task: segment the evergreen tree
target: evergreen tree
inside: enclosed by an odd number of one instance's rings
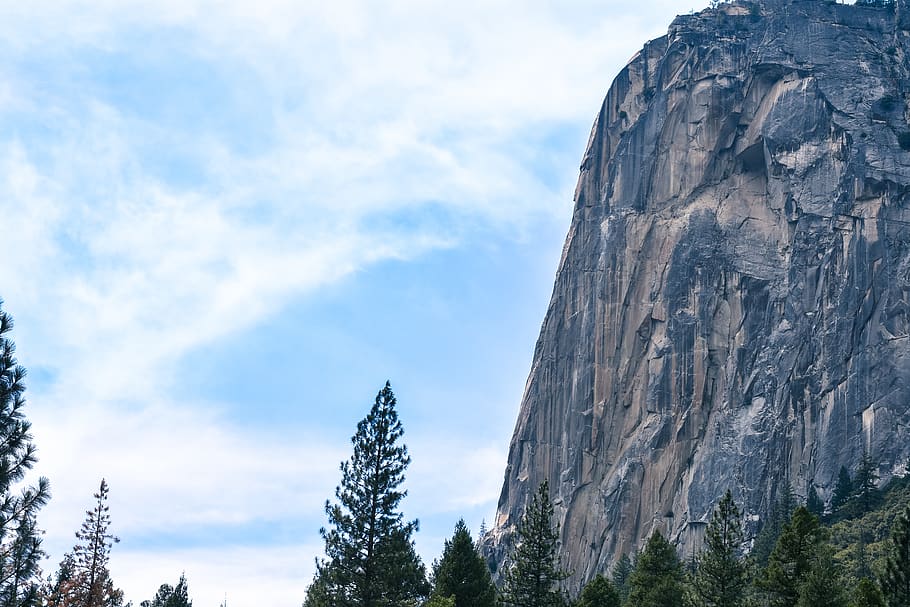
[[[751,558],[756,565],[761,568],[765,567],[772,552],[780,536],[783,527],[790,518],[798,504],[791,485],[788,481],[782,487],[776,500],[771,508],[768,516],[755,540],[751,553]]]
[[[621,601],[619,593],[613,583],[601,574],[599,574],[586,584],[574,606],[575,607],[620,607]]]
[[[705,607],[738,607],[743,604],[745,590],[749,583],[748,571],[742,552],[744,537],[741,514],[728,490],[720,501],[707,528],[704,542],[706,546],[696,560],[696,570],[692,584],[697,605]]]
[[[48,480],[42,477],[35,486],[27,486],[16,493],[15,489],[36,462],[36,449],[32,442],[29,423],[23,415],[26,370],[15,359],[15,345],[8,336],[13,327],[13,321],[9,315],[0,310],[0,607],[31,607],[39,604],[41,579],[40,562],[45,555],[41,547],[41,534],[36,525],[36,517],[39,509],[45,505],[50,497]]]
[[[66,554],[60,564],[55,576],[48,579],[42,592],[43,599],[42,603],[48,607],[62,607],[68,603],[69,595],[73,588],[72,582],[74,575],[75,567],[72,554]]]
[[[139,607],[192,607],[192,602],[188,596],[188,590],[185,575],[181,574],[178,584],[174,587],[167,584],[162,584],[155,596],[151,601],[143,601]]]
[[[434,565],[434,585],[433,596],[454,597],[456,607],[494,607],[496,600],[496,589],[492,582],[490,572],[485,561],[480,555],[463,520],[458,520],[452,539],[445,542],[443,554],[440,561]]]
[[[910,607],[910,506],[908,506],[901,516],[894,523],[891,534],[891,553],[886,560],[884,573],[881,579],[881,587],[888,607]]]
[[[800,585],[797,607],[846,607],[847,603],[843,588],[843,581],[839,575],[830,550],[826,545],[819,549],[817,557]]]
[[[553,508],[549,498],[548,482],[544,481],[532,499],[519,523],[517,531],[517,545],[512,554],[512,565],[505,573],[501,599],[502,603],[519,607],[562,607],[566,602],[560,587],[561,582],[568,577],[568,573],[561,568],[559,563],[558,544],[559,530],[552,522]]]
[[[879,498],[877,483],[879,477],[877,462],[865,451],[858,466],[857,472],[852,484],[853,492],[850,501],[852,507],[850,514],[854,516],[861,516],[867,514],[877,505]]]
[[[819,498],[817,490],[814,484],[808,480],[806,490],[806,508],[812,514],[820,518],[824,515],[824,502]]]
[[[80,530],[76,532],[77,543],[70,554],[65,556],[58,572],[58,583],[51,596],[47,597],[47,607],[119,607],[123,605],[123,592],[114,587],[108,568],[111,547],[120,540],[109,532],[109,528],[111,520],[107,503],[109,490],[106,480],[102,479],[98,492],[94,494],[96,503],[92,510],[86,511],[86,518]]]
[[[770,607],[793,607],[799,598],[800,587],[816,560],[826,536],[825,531],[820,525],[818,519],[802,506],[795,510],[790,520],[784,527],[766,566],[756,581],[756,585],[766,593]]]
[[[319,572],[317,567],[317,572],[314,579],[308,587],[305,596],[303,607],[333,607],[332,599],[326,578],[326,574]],[[226,607],[225,604],[220,607]]]
[[[611,576],[612,581],[620,596],[622,603],[625,603],[628,597],[630,589],[629,584],[629,580],[633,567],[632,561],[626,553],[622,553],[613,568]]]
[[[860,579],[853,592],[852,599],[848,607],[886,607],[883,595],[881,591],[875,583],[869,578]]]
[[[649,539],[645,549],[639,556],[630,578],[630,593],[625,607],[682,607],[684,592],[684,576],[682,564],[673,546],[663,537],[659,531],[655,531]]]
[[[410,458],[404,445],[398,444],[404,432],[395,408],[396,400],[388,382],[377,395],[369,414],[358,424],[356,433],[352,438],[353,456],[341,464],[342,480],[335,493],[338,503],[326,502],[325,508],[331,529],[322,528],[320,532],[325,542],[326,559],[318,562],[316,575],[308,591],[306,606],[327,604],[336,607],[393,607],[413,604],[429,592],[424,566],[415,552],[411,537],[418,527],[418,521],[404,522],[398,506],[407,493],[400,489]]]
[[[845,505],[853,494],[854,485],[846,466],[841,466],[832,496],[831,505],[831,513],[836,514]]]

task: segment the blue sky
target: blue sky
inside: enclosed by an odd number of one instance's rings
[[[51,573],[68,548],[102,476],[109,481],[114,532],[121,536],[110,563],[114,579],[137,604],[185,570],[195,604],[215,606],[227,594],[231,606],[299,606],[322,546],[317,534],[355,427],[386,378],[393,382],[412,458],[404,515],[422,520],[417,547],[429,565],[462,515],[473,530],[494,515],[513,424],[569,220],[577,170],[594,116],[614,75],[644,41],[664,33],[673,15],[699,7],[663,1],[504,2],[358,1],[37,0],[0,5],[0,211],[5,229],[0,244],[0,294],[15,319],[19,361],[29,369],[29,412],[41,458],[37,471],[51,479],[54,500],[42,513]]]

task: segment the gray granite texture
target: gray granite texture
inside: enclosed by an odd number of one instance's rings
[[[501,570],[525,505],[540,482],[548,479],[560,526],[564,565],[573,572],[569,591],[610,567],[620,554],[640,548],[653,529],[669,535],[684,556],[697,548],[714,504],[730,488],[754,530],[785,482],[803,496],[809,482],[829,501],[840,465],[854,466],[866,449],[879,461],[882,480],[905,471],[910,449],[910,34],[907,7],[873,8],[807,0],[728,3],[674,20],[667,35],[648,43],[615,78],[595,122],[581,166],[572,220],[516,424],[495,523],[483,544],[489,560]]]

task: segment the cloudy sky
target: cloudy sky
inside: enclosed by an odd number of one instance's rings
[[[575,178],[590,126],[614,74],[645,40],[663,34],[674,14],[700,7],[667,0],[479,1],[258,0],[33,0],[0,3],[0,295],[15,320],[19,361],[29,370],[28,410],[41,458],[38,471],[52,480],[53,500],[41,513],[50,574],[68,548],[102,476],[110,482],[113,529],[122,539],[111,556],[113,578],[137,604],[185,570],[196,607],[216,607],[227,595],[230,607],[299,606],[322,547],[318,533],[353,431],[387,378],[393,383],[413,460],[407,479],[406,517],[421,519],[417,548],[430,563],[460,516],[475,530],[495,512],[509,438],[570,215]]]

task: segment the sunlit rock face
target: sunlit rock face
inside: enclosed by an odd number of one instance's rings
[[[660,529],[687,555],[699,542],[712,508],[728,487],[749,517],[764,515],[781,485],[789,481],[800,496],[810,482],[829,500],[840,465],[853,466],[867,448],[879,462],[882,479],[902,471],[910,454],[910,45],[905,5],[888,9],[831,4],[820,0],[733,3],[675,19],[666,36],[648,43],[617,76],[596,119],[581,166],[572,221],[513,436],[495,525],[484,543],[490,559],[501,567],[525,504],[540,482],[548,479],[561,528],[564,565],[574,573],[569,587],[575,589]]]

